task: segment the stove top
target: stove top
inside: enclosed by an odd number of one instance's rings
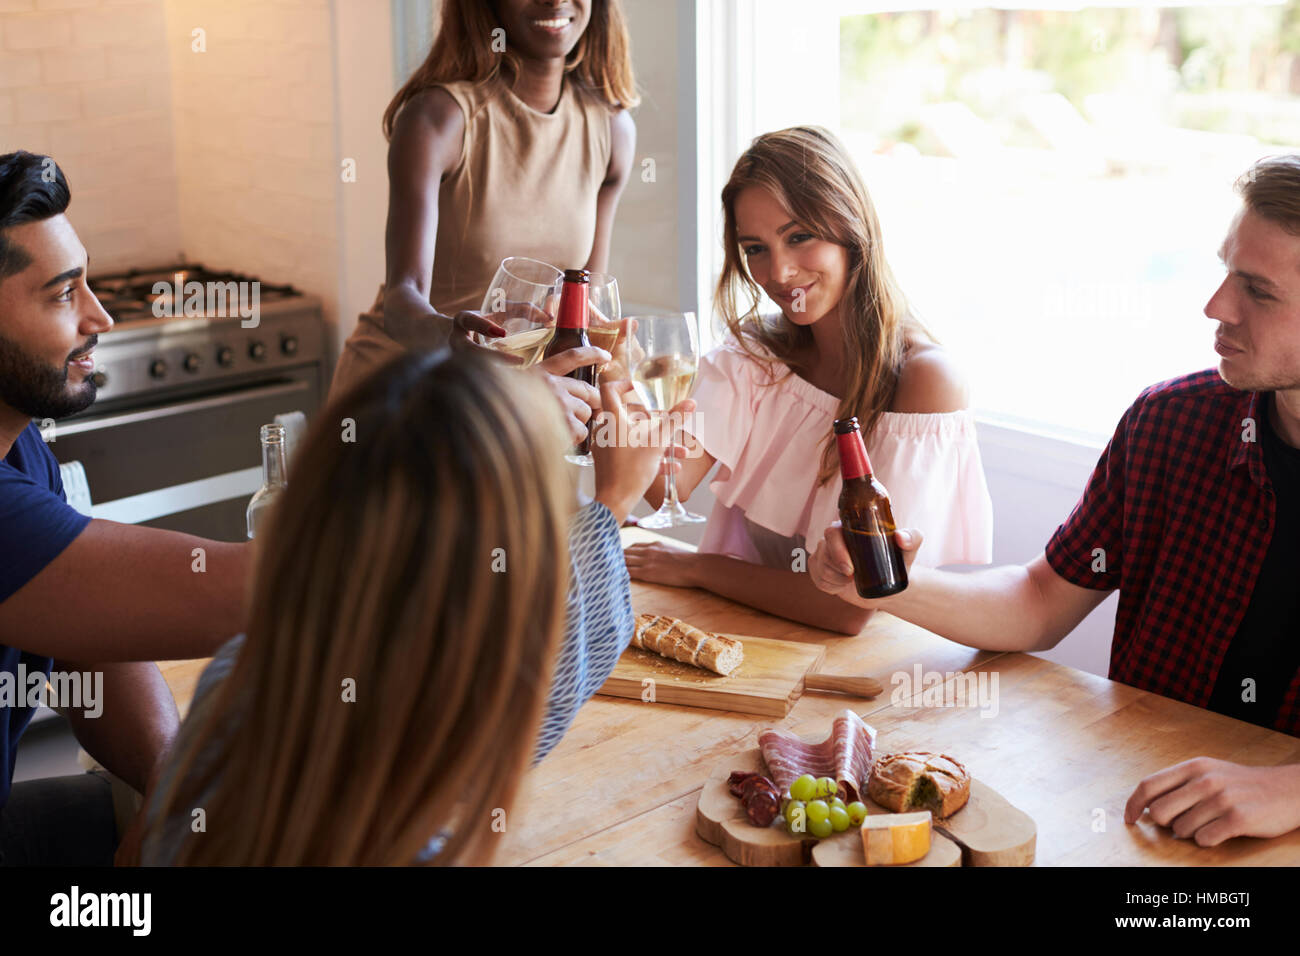
[[[239,272],[206,269],[202,264],[183,264],[153,269],[133,269],[126,272],[91,277],[87,283],[115,322],[121,324],[153,319],[206,316],[219,317],[226,313],[237,314],[242,304],[245,312],[262,303],[300,297],[303,293],[291,285],[272,284]]]
[[[87,283],[114,320],[114,327],[100,336],[95,352],[97,399],[88,414],[189,395],[276,379],[299,367],[323,363],[325,351],[322,300],[286,284],[273,284],[239,272],[210,270],[199,264],[183,264],[155,269],[139,269],[91,277]]]

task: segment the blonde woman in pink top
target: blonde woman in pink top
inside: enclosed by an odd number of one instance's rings
[[[885,258],[877,215],[858,171],[838,140],[820,127],[799,127],[759,136],[740,159],[723,191],[725,260],[714,302],[729,331],[728,339],[701,360],[695,397],[698,409],[685,466],[676,479],[683,499],[720,463],[710,487],[717,498],[698,553],[647,543],[627,548],[625,557],[632,579],[671,585],[700,587],[762,610],[828,630],[857,635],[871,613],[818,590],[806,572],[807,551],[822,542],[822,530],[836,519],[840,482],[832,430],[833,419],[858,416],[876,475],[889,490],[898,527],[926,527],[928,553],[918,559],[934,565],[988,563],[992,560],[992,513],[965,382],[949,356],[911,313]],[[759,316],[761,291],[781,307],[778,316]],[[658,482],[646,498],[657,507],[663,489]]]

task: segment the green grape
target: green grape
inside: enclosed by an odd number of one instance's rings
[[[823,820],[814,821],[809,824],[809,829],[813,836],[822,839],[830,836],[835,831],[829,819],[821,819]]]
[[[827,777],[821,777],[816,782],[816,796],[819,798],[828,798],[836,794],[837,790],[837,785],[834,779]]]
[[[798,778],[791,784],[790,789],[791,796],[795,799],[804,802],[813,799],[816,795],[816,780],[811,774],[804,774]]]
[[[837,806],[841,808],[845,808],[845,803],[839,796],[835,796],[828,802],[833,806]]]
[[[805,809],[809,822],[813,823],[826,820],[829,815],[829,807],[823,800],[814,800],[807,803]]]
[[[786,805],[784,812],[785,819],[788,823],[792,823],[796,814],[802,815],[806,812],[805,807],[805,802],[791,799]]]
[[[856,801],[847,805],[847,810],[851,823],[855,826],[861,826],[867,815],[867,807],[862,801]]]
[[[842,832],[848,829],[850,825],[850,817],[847,811],[842,807],[835,806],[830,809],[828,818],[835,832]]]

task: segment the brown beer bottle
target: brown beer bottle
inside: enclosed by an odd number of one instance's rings
[[[589,345],[587,330],[588,324],[589,272],[581,269],[566,269],[564,274],[555,333],[544,353],[544,359],[571,349]],[[596,381],[596,365],[575,368],[568,376],[595,386]],[[588,436],[574,449],[577,455],[586,455],[590,452],[591,430],[595,419],[588,423]]]
[[[898,593],[907,587],[907,572],[902,552],[895,539],[895,526],[887,490],[873,476],[857,418],[835,420],[834,427],[841,467],[842,489],[838,502],[843,536],[853,564],[856,589],[863,599],[875,599]]]

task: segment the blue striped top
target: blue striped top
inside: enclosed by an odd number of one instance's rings
[[[572,723],[580,707],[603,685],[632,639],[635,627],[630,594],[630,581],[622,553],[619,526],[606,506],[593,501],[582,508],[574,518],[569,531],[570,569],[565,631],[537,744],[534,765],[556,746]]]

